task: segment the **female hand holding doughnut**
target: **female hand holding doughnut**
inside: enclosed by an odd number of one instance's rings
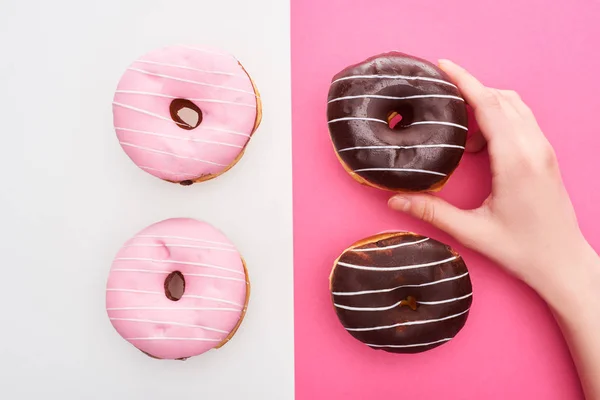
[[[563,185],[556,157],[552,148],[540,129],[532,112],[515,92],[487,88],[461,67],[447,60],[440,60],[439,65],[450,77],[473,108],[481,131],[469,139],[465,150],[473,152],[480,150],[488,143],[492,175],[492,192],[479,208],[472,210],[462,210],[433,195],[423,194],[398,194],[389,199],[389,207],[423,220],[450,234],[465,245],[487,256],[533,288],[550,305],[565,336],[575,361],[587,400],[600,398],[600,303],[600,259],[581,233],[568,195]]]

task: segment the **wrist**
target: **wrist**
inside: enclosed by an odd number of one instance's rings
[[[566,254],[565,259],[556,259],[554,267],[545,270],[556,272],[549,273],[537,280],[538,284],[532,286],[549,305],[553,311],[560,319],[568,321],[576,314],[581,314],[581,310],[599,309],[591,305],[600,306],[600,260],[598,256],[586,241],[584,246]]]

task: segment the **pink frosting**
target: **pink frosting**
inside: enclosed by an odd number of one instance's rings
[[[257,114],[257,99],[250,79],[236,59],[231,55],[205,47],[173,46],[152,51],[130,65],[119,82],[113,103],[114,126],[119,140],[124,150],[136,165],[159,178],[174,181],[190,180],[208,174],[219,174],[238,157],[252,134]],[[190,100],[201,109],[203,118],[199,126],[191,130],[182,129],[170,116],[170,103],[177,98]]]
[[[129,240],[117,254],[113,263],[107,283],[106,304],[108,315],[113,325],[120,335],[139,349],[156,357],[167,359],[185,358],[201,354],[215,347],[225,340],[241,318],[245,305],[248,284],[240,254],[224,234],[209,224],[191,219],[168,219],[148,227]],[[181,271],[185,281],[184,295],[177,301],[168,299],[165,294],[164,283],[167,276],[174,271]]]

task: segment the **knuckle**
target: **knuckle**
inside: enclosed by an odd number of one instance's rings
[[[532,150],[527,155],[523,154],[521,160],[524,165],[532,172],[537,173],[544,173],[550,170],[552,170],[558,167],[558,161],[554,150],[549,143],[542,143],[533,146]]]
[[[520,95],[515,91],[513,90],[507,90],[506,92],[505,90],[505,95],[508,99],[513,100],[520,101],[521,99]]]
[[[500,96],[496,90],[492,89],[488,89],[483,93],[482,98],[482,102],[486,107],[491,108],[499,108],[500,106]]]
[[[540,162],[544,168],[553,167],[557,165],[558,163],[555,151],[549,143],[542,145],[540,151],[539,149],[540,155],[539,153]]]
[[[435,205],[430,202],[421,202],[421,204],[419,210],[419,218],[426,222],[431,223],[435,221],[436,214],[435,209]]]

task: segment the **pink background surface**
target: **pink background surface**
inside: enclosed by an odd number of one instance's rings
[[[356,184],[344,171],[336,159],[329,140],[325,115],[326,97],[331,77],[346,66],[372,55],[394,49],[432,60],[449,58],[464,65],[489,86],[516,89],[531,106],[557,152],[567,186],[588,240],[599,250],[600,185],[598,181],[600,134],[597,119],[600,110],[597,41],[600,36],[600,3],[595,0],[546,1],[536,0],[507,2],[484,0],[409,2],[398,1],[292,0],[293,163],[295,251],[296,393],[298,399],[370,399],[394,396],[423,399],[530,399],[582,399],[580,386],[564,341],[546,305],[531,290],[482,257],[462,247],[446,235],[426,225],[386,209],[388,194]],[[395,355],[369,349],[348,335],[336,318],[329,296],[328,277],[334,258],[353,241],[386,229],[414,230],[456,246],[468,264],[474,287],[474,302],[466,326],[452,342],[421,355]],[[487,154],[467,155],[440,195],[463,208],[478,205],[489,192],[490,182]]]

